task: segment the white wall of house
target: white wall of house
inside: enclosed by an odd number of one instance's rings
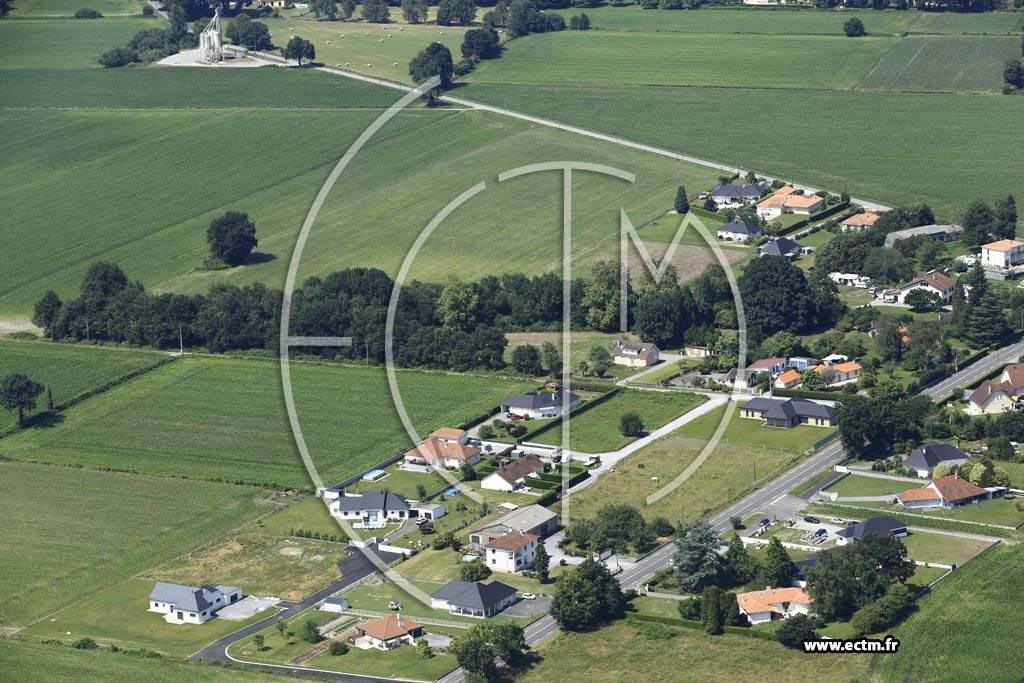
[[[481,482],[481,488],[488,490],[510,492],[515,490],[516,486],[508,482],[496,473],[492,473],[486,477]],[[520,479],[515,483],[520,484],[524,481]]]
[[[492,571],[513,574],[533,568],[537,542],[533,541],[523,548],[515,550],[509,550],[490,548],[485,548],[485,562]]]

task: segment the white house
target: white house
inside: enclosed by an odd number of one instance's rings
[[[516,394],[502,402],[500,408],[502,412],[535,419],[559,417],[563,412],[572,410],[580,405],[580,397],[570,392],[565,392],[558,386],[554,391],[545,391],[534,394]]]
[[[900,304],[906,304],[906,297],[910,292],[920,289],[931,293],[938,297],[943,304],[951,304],[956,282],[939,271],[931,271],[924,274],[919,275],[909,282],[898,287],[894,292]]]
[[[867,276],[851,273],[832,272],[828,275],[832,281],[839,285],[862,288],[868,288],[871,279]]]
[[[355,635],[352,639],[353,645],[362,649],[374,648],[381,650],[388,650],[406,644],[413,644],[425,634],[423,625],[406,618],[399,614],[393,614],[381,618],[371,619],[355,626]]]
[[[659,361],[660,350],[654,343],[646,343],[627,340],[617,340],[614,345],[612,353],[614,364],[634,367],[647,367],[655,364]]]
[[[991,499],[994,492],[1003,489],[999,487],[993,487],[989,489],[979,487],[955,475],[947,475],[933,480],[921,488],[908,490],[896,496],[898,503],[907,508],[918,508],[939,507],[954,508],[963,505]]]
[[[709,358],[714,356],[714,351],[707,346],[691,344],[687,344],[684,348],[684,355],[690,358]]]
[[[173,624],[200,624],[212,619],[219,610],[225,606],[236,602],[243,597],[240,587],[225,585],[194,587],[157,581],[149,597],[149,611],[163,614],[166,622]]]
[[[328,509],[333,516],[353,522],[374,525],[382,525],[386,523],[402,521],[411,518],[409,502],[401,495],[385,491],[369,491],[359,494],[345,494],[328,501]]]
[[[530,569],[534,566],[534,556],[540,537],[532,534],[526,534],[516,531],[512,531],[504,535],[496,538],[484,545],[484,562],[493,571],[513,574]]]
[[[717,229],[717,238],[730,241],[744,242],[757,239],[762,235],[762,229],[758,226],[739,219],[734,219]]]
[[[737,594],[736,598],[741,612],[746,615],[751,624],[767,623],[775,619],[784,619],[797,614],[808,614],[813,603],[813,599],[804,589],[797,587],[786,588],[776,588]]]
[[[477,582],[452,581],[431,595],[431,608],[445,610],[452,614],[480,618],[485,618],[495,615],[516,602],[516,589],[497,581],[486,584]]]
[[[1016,410],[1019,406],[1018,400],[1024,393],[1024,364],[1019,363],[1006,366],[999,378],[982,382],[970,395],[969,402],[965,408],[965,412],[973,415],[986,414],[995,414]]]
[[[493,473],[483,478],[481,482],[481,488],[489,490],[512,492],[529,486],[528,479],[537,478],[544,469],[544,464],[540,457],[533,454],[527,454],[500,467]]]
[[[982,266],[1003,269],[1010,268],[1024,262],[1024,243],[1014,240],[1005,239],[981,246]]]
[[[481,450],[469,445],[469,434],[464,430],[452,428],[442,428],[434,431],[418,445],[405,452],[404,457],[406,461],[415,464],[427,464],[437,468],[457,469],[464,463],[474,465],[481,461]]]

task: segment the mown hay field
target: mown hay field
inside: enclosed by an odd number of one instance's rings
[[[1014,13],[965,13],[861,10],[857,11],[827,12],[785,8],[754,8],[724,9],[702,8],[698,11],[647,10],[635,5],[621,7],[573,8],[559,12],[567,17],[584,12],[591,18],[592,30],[634,31],[641,32],[772,34],[814,34],[843,36],[842,23],[851,15],[860,17],[871,35],[900,35],[904,33],[945,34],[1010,34],[1019,30],[1024,17]]]
[[[501,58],[482,62],[469,78],[470,82],[493,82],[612,85],[684,85],[726,87],[755,87],[801,89],[851,89],[866,76],[877,61],[896,41],[892,38],[866,38],[855,41],[842,37],[822,36],[786,36],[673,34],[599,31],[571,31],[564,33],[548,33],[533,35],[510,42]]]
[[[153,474],[299,487],[312,485],[295,448],[282,397],[280,365],[275,361],[185,357],[74,407],[53,427],[27,429],[0,441],[0,455],[20,459],[130,470]],[[291,369],[298,412],[311,453],[321,475],[329,484],[359,472],[411,445],[388,392],[384,369],[293,363]],[[440,426],[456,426],[497,406],[501,399],[532,386],[531,382],[483,376],[398,371],[398,384],[412,421],[422,436]]]
[[[7,461],[0,463],[0,485],[5,493],[0,501],[0,545],[5,551],[0,567],[0,626],[24,626],[29,622],[214,539],[271,508],[263,502],[267,494],[258,488]]]
[[[996,547],[965,565],[935,587],[932,592],[918,601],[918,610],[892,633],[901,641],[898,655],[875,655],[863,680],[873,683],[892,683],[910,681],[928,681],[932,683],[987,683],[995,681],[1009,683],[1020,678],[1014,670],[1015,653],[1019,647],[1019,629],[1013,616],[1021,605],[1020,585],[1024,578],[1021,545]],[[1003,614],[1008,618],[992,618]]]
[[[1020,41],[1017,37],[911,36],[901,40],[885,54],[858,87],[864,89],[959,91],[997,91],[1001,89],[1003,67],[1007,61],[1020,56]]]
[[[13,373],[23,374],[51,389],[55,407],[130,374],[156,365],[166,358],[158,353],[86,348],[52,344],[0,341],[0,377]],[[0,412],[0,429],[11,426],[17,422],[16,412]],[[46,410],[46,392],[38,397],[36,413]]]
[[[1024,137],[1007,135],[1002,122],[1024,118],[1024,98],[1005,96],[844,91],[792,91],[772,89],[615,86],[579,86],[570,90],[561,85],[474,83],[465,89],[467,97],[650,144],[818,186],[889,204],[928,202],[942,222],[960,220],[963,208],[974,198],[1024,194],[1024,174],[1018,172],[1024,152]],[[970,136],[964,133],[964,121],[972,121]]]

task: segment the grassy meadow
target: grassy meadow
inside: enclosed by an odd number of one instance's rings
[[[165,360],[165,356],[156,353],[88,348],[52,344],[0,341],[0,377],[13,373],[21,373],[50,388],[56,407],[84,394],[115,381],[127,375],[153,366]],[[0,414],[0,429],[14,425],[17,421],[16,413],[5,411]],[[46,409],[46,393],[39,397],[36,413]]]
[[[668,33],[653,33],[641,36],[634,32],[588,31],[537,34],[509,42],[501,59],[484,61],[470,76],[469,81],[555,84],[750,87],[798,89],[851,89],[864,78],[877,61],[896,41],[892,38],[868,38],[852,42],[842,37],[808,36],[704,35],[692,34],[682,37]]]
[[[0,585],[5,586],[0,601],[0,626],[23,626],[36,619],[207,542],[273,508],[260,502],[265,494],[257,488],[33,464],[9,461],[0,463],[0,484],[5,492],[0,507],[4,523],[0,529],[0,547],[4,547],[4,560],[0,564]]]
[[[729,403],[712,410],[680,428],[678,432],[681,436],[706,440],[712,437],[724,416],[726,410],[732,411],[733,415],[722,437],[722,441],[767,450],[786,450],[794,452],[803,452],[820,440],[828,436],[832,430],[826,428],[802,425],[788,429],[781,429],[762,427],[760,420],[742,418],[739,414],[739,403]]]
[[[793,34],[843,36],[842,25],[849,13],[861,17],[870,35],[935,34],[976,34],[1005,35],[1019,31],[1024,17],[1010,13],[935,13],[904,11],[875,11],[871,10],[835,12],[806,11],[801,9],[772,8],[719,9],[704,7],[698,11],[648,10],[635,5],[623,7],[604,6],[582,10],[591,18],[592,31],[615,31],[726,34]],[[567,17],[581,12],[578,8],[558,11]]]
[[[11,70],[26,68],[39,68],[41,61],[49,69],[73,69],[86,68],[99,70],[98,57],[109,49],[126,44],[133,35],[139,31],[162,26],[161,20],[145,19],[139,18],[107,18],[95,20],[56,20],[50,21],[0,20],[0,69]],[[72,13],[83,5],[79,1]]]
[[[1012,36],[920,36],[912,36],[899,41],[878,62],[858,87],[864,89],[875,89],[922,91],[966,91],[997,92],[1003,87],[1002,71],[1006,61],[1020,57],[1020,39]]]
[[[975,683],[994,681],[1009,683],[1017,678],[1011,663],[1019,641],[1014,619],[991,618],[993,614],[1013,615],[1022,602],[1018,587],[1024,579],[1021,545],[1005,546],[995,548],[973,560],[936,586],[932,592],[918,601],[918,610],[892,633],[901,640],[899,655],[878,655],[871,658],[870,665],[862,680],[868,683],[893,683],[914,680],[935,683]]]
[[[0,455],[21,459],[123,469],[163,475],[306,487],[310,481],[296,450],[281,395],[280,365],[276,362],[217,358],[184,358],[159,368],[138,379],[67,410],[63,421],[53,426],[28,429],[0,442]],[[293,363],[291,369],[298,414],[314,460],[324,480],[341,480],[411,445],[394,408],[383,369]],[[423,435],[440,426],[455,426],[492,408],[505,397],[533,386],[529,381],[505,380],[494,377],[399,371],[398,384],[413,423]]]
[[[767,670],[772,677],[787,681],[815,681],[819,683],[848,683],[856,679],[867,663],[866,657],[857,655],[803,656],[770,641],[735,635],[710,636],[698,630],[672,627],[663,627],[674,635],[668,640],[645,636],[645,625],[619,621],[609,626],[586,633],[561,633],[534,650],[542,660],[519,679],[524,683],[538,683],[562,680],[585,680],[594,683],[617,683],[623,680],[669,680],[681,683],[733,683],[738,680],[763,679]]]
[[[142,8],[144,3],[137,0],[17,0],[13,5],[9,16],[16,18],[48,18],[55,17],[66,18],[73,17],[76,11],[84,6],[100,11],[105,17],[131,15],[141,15]]]

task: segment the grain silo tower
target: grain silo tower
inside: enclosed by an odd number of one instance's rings
[[[200,51],[199,58],[200,62],[209,64],[222,62],[224,58],[223,56],[222,37],[219,13],[219,9],[217,9],[213,18],[199,36],[199,47]]]

